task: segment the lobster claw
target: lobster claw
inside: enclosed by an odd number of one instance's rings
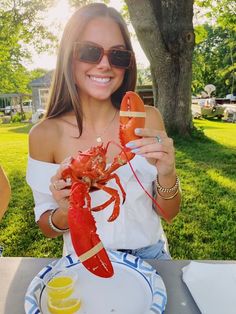
[[[120,154],[114,158],[113,162],[109,169],[110,173],[116,170],[116,169],[130,161],[135,155],[131,150],[124,145],[131,141],[141,137],[137,135],[134,132],[136,128],[145,128],[145,121],[146,113],[144,104],[142,100],[137,93],[128,90],[125,94],[122,100],[120,110],[120,133],[119,131],[120,142],[122,146],[122,150]]]
[[[128,142],[140,138],[133,132],[137,128],[144,128],[145,124],[145,119],[146,115],[144,103],[138,94],[134,92],[130,91],[128,91],[124,96],[121,103],[120,112],[120,139],[122,146],[125,146]]]
[[[76,254],[81,262],[85,267],[89,271],[95,275],[100,277],[107,278],[112,277],[114,273],[113,267],[111,262],[105,249],[98,235],[95,220],[90,209],[91,205],[90,202],[91,200],[88,191],[88,187],[84,183],[80,182],[75,182],[72,186],[72,192],[70,196],[70,205],[68,213],[68,221],[72,243]]]

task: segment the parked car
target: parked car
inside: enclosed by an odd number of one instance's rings
[[[14,112],[15,112],[14,108],[11,106],[6,106],[4,110],[5,115],[9,115]]]
[[[201,108],[201,116],[205,118],[212,118],[216,117],[219,119],[221,119],[224,115],[224,110],[225,108],[221,105],[217,104],[215,99],[213,98],[210,98],[206,99],[201,99],[199,102],[199,104]]]
[[[46,112],[46,110],[42,108],[38,108],[34,114],[32,116],[32,123],[36,123],[37,122],[42,118],[43,118],[43,117]]]
[[[24,101],[23,104],[23,108],[24,112],[32,112],[32,100],[27,100],[29,101]]]
[[[223,119],[224,121],[236,123],[236,104],[225,104],[223,105],[224,109],[224,115]]]
[[[227,94],[226,97],[226,99],[228,99],[233,102],[235,102],[236,100],[236,94]]]
[[[220,105],[215,105],[212,107],[202,107],[201,109],[201,113],[202,117],[207,118],[211,118],[218,117],[216,118],[221,119],[224,115],[224,107],[223,107]]]

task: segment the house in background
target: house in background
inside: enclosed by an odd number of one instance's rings
[[[29,86],[31,87],[32,91],[32,95],[33,111],[35,112],[39,109],[45,109],[46,107],[48,97],[49,93],[49,90],[53,74],[54,71],[52,70],[45,74],[45,75],[30,82]]]
[[[7,115],[12,115],[13,113],[20,112],[22,113],[27,111],[31,111],[31,102],[32,104],[31,98],[31,94],[15,93],[11,93],[7,94],[0,94],[0,111],[5,113]]]

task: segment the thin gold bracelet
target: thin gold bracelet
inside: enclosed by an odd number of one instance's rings
[[[163,199],[166,200],[170,200],[176,197],[179,192],[179,189],[175,190],[177,191],[171,196],[167,197],[162,196],[158,191],[158,195]]]
[[[156,187],[158,191],[166,193],[170,193],[175,191],[178,190],[179,186],[179,179],[177,175],[176,177],[176,181],[174,185],[170,188],[165,188],[161,186],[158,180],[158,178],[157,176],[156,183]]]

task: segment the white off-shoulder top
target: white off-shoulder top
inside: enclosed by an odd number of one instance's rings
[[[110,204],[108,207],[101,211],[92,213],[96,221],[97,231],[104,246],[108,249],[135,249],[140,248],[154,244],[161,238],[163,231],[160,218],[153,208],[152,200],[149,198],[140,186],[133,174],[128,164],[127,164],[115,170],[126,193],[126,199],[124,203],[120,205],[120,213],[117,219],[111,223],[107,221],[111,214],[113,209],[114,203]],[[53,198],[49,188],[51,178],[57,171],[59,164],[55,164],[36,160],[28,156],[28,161],[26,179],[33,193],[35,204],[35,220],[38,221],[41,215],[49,209],[54,209],[59,206]],[[151,165],[141,156],[136,155],[131,162],[136,174],[147,191],[152,194],[153,186],[157,173],[156,167]],[[93,207],[101,204],[110,198],[108,194],[101,190],[91,192],[92,206]],[[69,232],[64,234],[64,244],[63,255],[73,253],[73,248]],[[114,188],[118,191],[122,201],[121,192],[114,179],[107,182],[107,186]]]

